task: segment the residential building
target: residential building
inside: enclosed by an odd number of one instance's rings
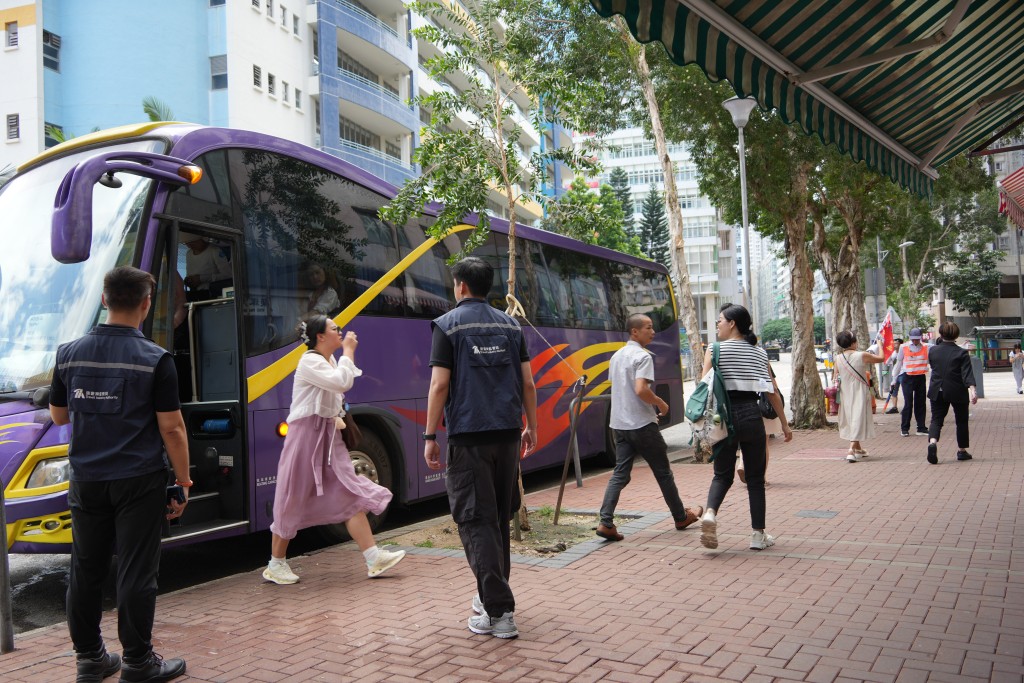
[[[724,302],[738,302],[743,298],[736,263],[742,261],[742,239],[736,227],[722,221],[719,212],[699,190],[697,169],[685,144],[671,144],[668,153],[675,167],[675,181],[681,209],[683,225],[684,251],[702,339],[708,340],[709,331],[713,337],[719,307]],[[627,172],[632,198],[632,214],[636,223],[641,219],[643,202],[652,187],[664,193],[664,173],[654,149],[653,141],[646,138],[642,128],[629,128],[616,131],[602,140],[608,146],[599,156],[603,169],[599,182],[606,185],[613,169],[620,168]]]
[[[65,137],[144,120],[142,99],[152,96],[169,106],[177,120],[258,131],[304,143],[340,157],[398,186],[420,172],[413,162],[421,127],[431,114],[410,101],[416,94],[467,87],[468,81],[457,76],[442,83],[433,81],[422,66],[439,48],[415,38],[410,30],[430,20],[412,14],[400,0],[187,0],[153,3],[134,0],[105,0],[101,3],[48,0],[0,0],[0,21],[5,31],[0,72],[16,76],[5,80],[0,106],[7,124],[5,143],[0,149],[0,166],[22,163]],[[527,132],[523,152],[572,144],[570,132],[555,125],[538,132],[523,112],[530,104],[525,96],[518,96],[515,121]],[[538,203],[523,205],[519,219],[532,224],[542,213]],[[563,185],[561,168],[550,168],[548,188],[555,193]],[[497,216],[506,214],[501,194],[494,191],[491,209]],[[452,125],[468,127],[473,121],[459,119]]]

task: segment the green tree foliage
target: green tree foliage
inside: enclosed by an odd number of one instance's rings
[[[780,319],[766,321],[762,324],[760,332],[760,339],[766,342],[779,341],[789,345],[792,341],[792,320],[788,318],[782,318]]]
[[[464,246],[466,252],[484,241],[489,226],[488,201],[493,187],[502,193],[509,218],[510,269],[508,287],[512,293],[514,284],[516,208],[521,204],[544,201],[540,184],[548,166],[558,160],[574,171],[596,169],[586,150],[556,147],[527,157],[523,150],[530,144],[520,123],[518,109],[527,114],[538,131],[551,121],[578,130],[589,129],[575,115],[583,108],[580,103],[592,98],[599,101],[605,96],[598,85],[567,78],[557,64],[539,57],[551,52],[549,45],[568,29],[542,0],[482,0],[464,5],[425,0],[408,5],[411,10],[431,19],[430,23],[413,31],[417,38],[438,46],[442,51],[424,64],[432,77],[442,82],[455,73],[470,83],[464,90],[440,89],[433,94],[416,97],[417,103],[431,112],[430,124],[423,129],[421,144],[414,156],[423,174],[406,182],[393,201],[380,211],[383,218],[402,225],[430,202],[441,202],[440,214],[428,233],[440,239],[474,212],[479,216],[477,228]]]
[[[623,227],[621,206],[612,187],[608,185],[601,186],[598,193],[592,192],[584,178],[578,175],[564,194],[549,206],[548,213],[542,224],[543,228],[590,244],[594,244],[643,258],[644,254],[636,237],[627,235]]]
[[[173,112],[167,104],[154,96],[148,96],[143,99],[142,104],[143,110],[151,122],[172,121],[175,119]]]
[[[627,172],[621,167],[616,167],[611,171],[609,179],[609,184],[613,190],[617,199],[622,207],[623,215],[623,227],[627,235],[632,236],[637,234],[633,218],[634,210],[634,204],[628,176]]]
[[[947,300],[952,300],[957,308],[967,312],[974,318],[977,325],[982,325],[992,299],[996,296],[1002,275],[998,268],[999,260],[1005,256],[1005,252],[982,249],[975,251],[958,251],[947,256],[946,261],[948,268],[938,276],[941,284],[946,287]]]
[[[652,186],[643,203],[641,220],[638,225],[638,235],[641,249],[647,258],[662,264],[667,268],[671,268],[671,261],[669,251],[669,230],[662,193]]]

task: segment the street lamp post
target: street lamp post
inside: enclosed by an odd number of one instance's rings
[[[890,252],[889,250],[882,250],[881,245],[880,236],[876,235],[877,269],[875,281],[872,288],[875,293],[874,298],[875,306],[876,335],[881,329],[881,321],[878,302],[881,294],[885,292],[884,276],[882,270],[884,260]],[[905,249],[915,244],[913,241],[904,241],[897,246],[901,249],[902,258],[905,263]],[[879,280],[881,280],[881,287],[879,287]]]
[[[749,301],[751,294],[751,265],[749,241],[748,207],[746,181],[744,127],[748,123],[751,112],[758,102],[752,98],[746,98],[732,97],[723,102],[722,106],[730,113],[732,120],[738,131],[742,218],[742,224],[744,251],[743,305],[750,312],[753,320],[753,312]]]

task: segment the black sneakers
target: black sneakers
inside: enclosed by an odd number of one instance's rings
[[[105,678],[111,676],[121,668],[121,660],[120,655],[102,652],[94,656],[77,656],[77,668],[76,683],[99,683]]]
[[[122,668],[120,683],[154,683],[171,680],[184,674],[186,669],[186,663],[182,658],[166,660],[152,651],[148,657],[138,662],[126,660]]]
[[[962,461],[972,460],[973,456],[965,450],[963,451],[957,451],[957,460]]]
[[[927,461],[931,464],[938,464],[937,453],[937,443],[929,443],[927,449]]]

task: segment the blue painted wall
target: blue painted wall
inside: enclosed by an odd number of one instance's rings
[[[219,13],[223,18],[224,8],[209,8],[208,1],[140,2],[136,0],[105,0],[101,3],[46,0],[44,4],[44,28],[61,36],[60,74],[44,68],[45,106],[46,121],[63,126],[70,135],[82,135],[92,130],[148,120],[142,109],[142,99],[153,95],[170,107],[176,120],[210,123],[209,14]]]

